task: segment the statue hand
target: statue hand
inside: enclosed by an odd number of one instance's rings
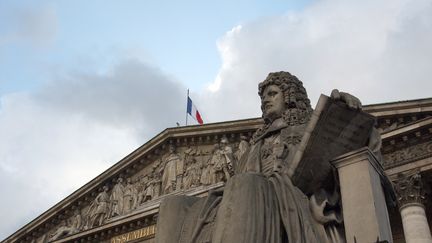
[[[339,90],[335,89],[334,89],[331,94],[331,97],[332,99],[341,101],[345,103],[352,109],[356,109],[361,110],[362,108],[362,106],[360,100],[356,97],[348,93],[343,92],[339,92]]]

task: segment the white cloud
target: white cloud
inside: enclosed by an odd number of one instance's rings
[[[429,97],[432,86],[430,80],[431,72],[432,49],[429,44],[432,40],[432,0],[416,1],[412,0],[378,1],[355,1],[323,0],[314,3],[301,12],[289,12],[284,15],[264,18],[234,28],[218,41],[218,46],[223,64],[214,82],[209,85],[209,89],[202,97],[202,103],[211,111],[209,119],[215,121],[244,118],[260,115],[257,84],[265,78],[269,72],[285,70],[297,76],[303,81],[313,105],[321,93],[329,94],[334,87],[349,92],[357,96],[365,103],[375,103]]]
[[[77,73],[58,78],[33,93],[16,93],[1,97],[0,122],[0,192],[2,196],[0,215],[11,220],[0,222],[0,239],[5,237],[99,174],[165,128],[175,126],[175,122],[184,118],[184,107],[178,105],[184,103],[184,88],[156,69],[135,60],[124,60],[110,70],[109,74],[101,75]]]

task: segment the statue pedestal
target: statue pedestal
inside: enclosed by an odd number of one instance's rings
[[[386,202],[384,192],[381,181],[385,176],[381,165],[371,151],[366,147],[347,153],[334,159],[331,163],[337,168],[340,182],[341,198],[342,203],[346,242],[349,243],[374,243],[378,241],[384,241],[393,242]]]

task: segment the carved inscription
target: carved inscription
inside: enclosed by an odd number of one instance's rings
[[[139,239],[143,239],[147,238],[154,237],[154,236],[156,232],[156,226],[154,225],[153,225],[143,228],[130,232],[111,238],[110,242],[113,243],[124,243],[134,241]]]

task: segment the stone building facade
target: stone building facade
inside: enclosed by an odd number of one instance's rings
[[[4,240],[4,242],[29,242],[33,243],[54,242],[154,242],[159,205],[164,198],[170,195],[192,195],[200,197],[206,196],[210,190],[223,187],[226,180],[233,175],[233,166],[247,149],[252,135],[262,124],[261,118],[256,118],[194,126],[168,128],[134,151],[100,175]],[[414,239],[430,239],[430,226],[432,211],[430,187],[432,180],[432,98],[425,99],[376,104],[364,106],[363,110],[377,118],[377,128],[381,134],[382,144],[383,167],[393,183],[397,194],[398,207],[388,207],[394,243],[411,242],[426,242]]]

